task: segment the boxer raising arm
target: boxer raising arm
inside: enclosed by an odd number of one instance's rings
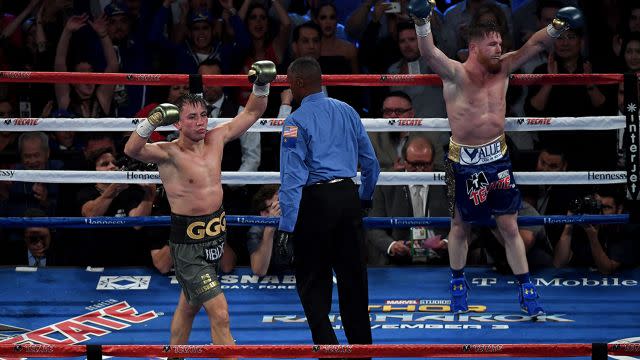
[[[504,238],[508,261],[518,281],[520,307],[533,318],[545,313],[538,302],[538,294],[530,280],[524,245],[518,231],[517,216],[521,201],[520,193],[514,182],[504,134],[507,90],[509,75],[531,57],[546,47],[566,29],[584,26],[580,10],[570,7],[560,9],[552,24],[534,34],[524,46],[515,51],[502,54],[502,40],[500,30],[494,23],[481,23],[477,17],[472,18],[469,28],[469,58],[463,63],[449,59],[434,44],[429,22],[434,3],[426,0],[409,0],[408,10],[414,20],[421,54],[429,65],[442,79],[444,96],[452,135],[445,161],[445,167],[449,208],[452,218],[449,236],[449,251],[452,276],[450,283],[452,311],[457,313],[468,312],[467,293],[468,286],[464,277],[471,221],[487,221],[494,215],[498,229]]]
[[[248,77],[254,85],[252,94],[244,110],[232,120],[207,131],[208,120],[205,100],[199,96],[190,94],[184,95],[177,101],[177,106],[172,104],[162,104],[153,110],[147,119],[140,123],[129,139],[125,147],[125,154],[142,161],[157,163],[160,177],[165,188],[171,209],[171,232],[169,244],[177,278],[182,290],[171,325],[171,344],[187,344],[194,317],[203,305],[210,321],[213,344],[233,345],[230,329],[227,303],[220,287],[216,270],[223,252],[226,232],[225,212],[222,208],[221,163],[224,144],[240,136],[262,115],[266,108],[270,82],[274,80],[276,75],[275,65],[269,61],[260,61],[253,64]],[[157,126],[173,124],[180,132],[179,138],[171,142],[147,143],[147,139]]]

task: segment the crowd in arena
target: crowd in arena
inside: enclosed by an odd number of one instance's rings
[[[415,27],[407,11],[407,1],[355,0],[26,0],[0,2],[0,66],[1,70],[103,73],[196,74],[245,74],[256,60],[271,60],[282,75],[293,60],[305,56],[317,59],[324,74],[433,74],[420,55]],[[430,22],[436,44],[451,59],[463,61],[468,57],[466,29],[471,16],[479,14],[500,28],[504,53],[521,47],[534,32],[548,25],[561,7],[573,5],[583,11],[587,26],[568,30],[555,40],[552,49],[527,62],[517,73],[544,74],[640,73],[640,2],[633,0],[439,0]],[[138,227],[77,229],[36,227],[21,229],[0,228],[0,265],[57,266],[151,266],[166,274],[172,270],[168,244],[169,227]],[[144,117],[159,103],[173,102],[191,90],[188,85],[158,86],[91,84],[0,83],[0,118],[57,118]],[[169,206],[161,184],[89,184],[10,182],[0,181],[0,217],[120,217],[170,215]],[[47,132],[0,132],[0,169],[35,170],[146,171],[154,168],[126,157],[122,151],[130,133],[57,131]],[[640,265],[639,226],[633,223],[601,225],[544,225],[520,227],[530,267],[591,267],[608,274]],[[515,171],[553,171],[625,170],[623,130],[507,132],[507,144]],[[623,85],[514,85],[508,87],[506,115],[510,117],[614,116],[623,114]],[[447,118],[441,86],[404,86],[382,87],[324,86],[323,93],[352,105],[363,118]],[[621,185],[520,185],[524,200],[519,215],[625,214],[625,187]],[[369,229],[365,232],[369,266],[448,265],[446,228]],[[394,132],[368,133],[383,172],[443,172],[444,153],[450,141],[448,132]],[[229,227],[220,271],[230,272],[237,266],[248,266],[258,275],[292,270],[290,260],[274,250],[274,227]],[[448,216],[444,186],[403,185],[377,186],[368,217]],[[225,146],[221,171],[279,171],[280,132],[248,132]],[[277,185],[224,185],[224,210],[231,215],[280,216]],[[500,233],[493,228],[475,227],[467,264],[495,267],[499,271],[510,272]],[[252,90],[248,81],[246,87],[205,86],[202,91],[210,118],[232,118],[242,110]],[[298,107],[285,87],[272,87],[265,118],[282,117]],[[155,131],[149,141],[172,141],[176,133]]]

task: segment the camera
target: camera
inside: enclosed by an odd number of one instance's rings
[[[153,163],[147,163],[125,156],[121,156],[116,162],[118,167],[123,171],[157,171],[158,169],[157,165]]]
[[[602,214],[602,205],[600,201],[593,196],[589,195],[575,199],[570,203],[569,209],[572,213],[577,214]]]

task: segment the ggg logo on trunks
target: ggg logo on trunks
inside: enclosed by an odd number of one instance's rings
[[[203,221],[196,221],[190,224],[187,228],[186,233],[188,237],[194,240],[199,240],[204,238],[205,236],[214,237],[226,231],[226,222],[225,213],[223,212],[220,217],[213,217],[206,223]]]

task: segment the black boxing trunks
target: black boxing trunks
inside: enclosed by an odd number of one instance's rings
[[[514,179],[504,134],[485,144],[473,146],[459,144],[450,139],[449,151],[445,155],[445,171],[450,215],[454,216],[454,207],[456,207],[464,221],[485,221],[490,219],[492,215],[500,215],[517,213],[521,204],[521,196]]]
[[[171,233],[169,243],[177,280],[181,286],[188,302],[192,305],[199,305],[222,293],[217,273],[218,265],[223,253],[223,248],[226,237],[226,226],[225,213],[222,207],[211,215],[195,216],[171,215]]]

